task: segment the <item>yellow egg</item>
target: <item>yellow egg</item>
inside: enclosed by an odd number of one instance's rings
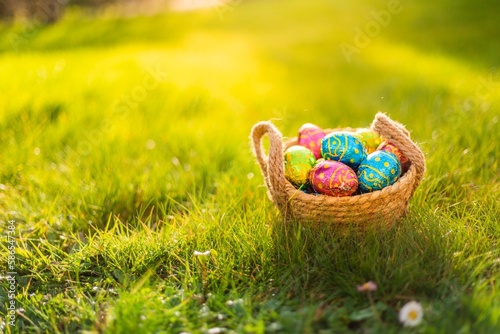
[[[383,140],[378,134],[371,130],[367,128],[361,128],[363,129],[358,129],[355,133],[359,137],[367,151],[368,154],[374,152],[383,141]]]

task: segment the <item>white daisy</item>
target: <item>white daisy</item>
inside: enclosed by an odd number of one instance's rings
[[[399,321],[406,327],[413,327],[418,325],[422,321],[423,315],[423,309],[420,303],[414,301],[410,301],[403,306],[399,312]]]

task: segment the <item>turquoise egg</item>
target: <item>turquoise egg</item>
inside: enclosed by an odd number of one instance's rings
[[[338,161],[343,163],[354,169],[356,169],[365,158],[367,153],[360,139],[353,133],[345,131],[338,132],[333,132],[327,135],[322,139],[321,146],[321,153],[324,159]]]
[[[384,151],[375,151],[367,156],[361,163],[358,168],[357,175],[359,184],[358,189],[363,193],[380,190],[395,183],[399,179],[401,171],[401,165],[395,154]]]

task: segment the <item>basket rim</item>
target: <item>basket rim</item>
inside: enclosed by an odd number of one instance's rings
[[[393,184],[383,188],[383,189],[366,193],[347,196],[332,196],[316,193],[312,194],[304,192],[294,186],[285,178],[284,179],[286,183],[286,192],[289,197],[293,197],[297,199],[301,199],[305,201],[317,201],[322,203],[327,202],[347,204],[348,203],[354,203],[359,201],[368,200],[374,197],[383,197],[394,194],[406,192],[406,187],[409,187],[413,182],[413,178],[409,175],[415,173],[413,165],[409,170]]]

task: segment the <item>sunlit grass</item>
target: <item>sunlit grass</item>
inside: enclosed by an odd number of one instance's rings
[[[5,332],[73,332],[77,331],[195,333],[215,331],[255,333],[360,332],[395,333],[408,331],[398,324],[397,310],[412,298],[424,305],[424,322],[415,332],[444,333],[466,331],[493,333],[499,328],[499,225],[499,76],[488,52],[484,58],[467,60],[452,52],[461,40],[455,35],[457,45],[422,45],[421,32],[409,28],[434,6],[410,4],[349,62],[339,49],[340,42],[351,43],[354,27],[366,24],[372,10],[385,9],[386,2],[337,4],[318,0],[313,7],[297,0],[286,6],[278,2],[243,2],[223,14],[213,9],[199,13],[165,14],[147,18],[85,17],[75,11],[59,24],[34,30],[17,50],[7,38],[0,41],[0,144],[0,205],[3,234],[8,219],[16,220],[18,289],[18,326]],[[285,226],[266,194],[263,179],[250,149],[249,132],[256,121],[272,119],[286,137],[293,137],[301,124],[312,122],[324,127],[368,126],[379,109],[405,124],[426,155],[428,172],[412,200],[409,215],[392,229],[338,234],[335,230],[310,228],[293,222]],[[356,291],[356,284],[376,280],[378,289],[373,295],[380,321],[365,295]],[[215,250],[203,269],[193,252]],[[20,36],[23,27],[1,27],[3,36]],[[495,34],[482,36],[494,43]]]

